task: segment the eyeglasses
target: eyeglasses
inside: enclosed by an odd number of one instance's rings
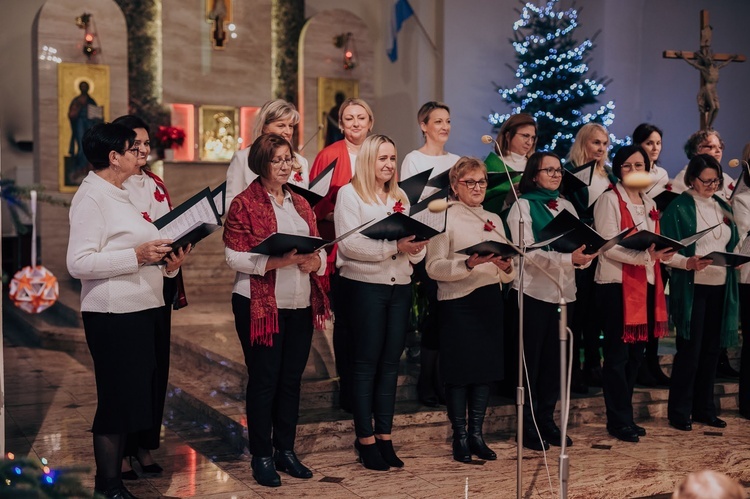
[[[123,154],[129,152],[135,156],[138,157],[140,150],[139,146],[134,146],[124,151]]]
[[[697,176],[695,180],[696,180],[700,181],[704,186],[709,187],[714,187],[719,185],[721,179],[720,178],[716,178],[705,180],[702,179],[698,177]]]
[[[551,167],[547,168],[543,168],[538,170],[540,172],[545,172],[549,177],[562,176],[563,172],[564,171],[560,168],[556,168]]]
[[[639,162],[635,162],[637,163],[624,163],[621,165],[621,169],[628,170],[628,171],[632,170],[641,171],[645,169],[645,163]]]
[[[473,180],[460,180],[457,182],[464,184],[469,190],[473,190],[477,185],[482,190],[486,189],[488,185],[488,181],[485,179],[477,181]]]
[[[536,135],[533,135],[525,133],[517,133],[516,135],[521,137],[524,141],[528,142],[532,142],[536,140]]]
[[[715,151],[722,151],[723,147],[720,145],[700,144],[697,149],[700,151],[702,150]]]
[[[295,159],[290,157],[288,158],[277,158],[270,161],[271,164],[275,167],[279,167],[283,164],[290,166],[294,164]]]

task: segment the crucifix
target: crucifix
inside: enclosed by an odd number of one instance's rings
[[[700,117],[700,130],[706,130],[711,129],[719,110],[719,102],[717,90],[717,85],[719,78],[719,70],[732,62],[744,62],[746,59],[744,55],[732,54],[714,54],[711,49],[712,28],[709,24],[709,14],[707,10],[700,10],[700,48],[698,52],[666,50],[662,53],[664,58],[682,59],[695,68],[699,70],[701,76],[699,92],[697,98]]]

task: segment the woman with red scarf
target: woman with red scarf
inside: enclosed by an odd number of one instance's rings
[[[646,251],[632,250],[617,246],[600,255],[595,275],[597,304],[597,310],[607,311],[601,315],[604,334],[602,378],[609,434],[622,441],[638,442],[640,437],[646,435],[646,430],[633,421],[632,395],[645,344],[649,337],[663,338],[668,332],[666,304],[659,261],[670,261],[675,252],[669,248],[657,251],[652,244]],[[627,186],[627,181],[618,183],[600,197],[594,209],[594,227],[607,240],[625,229],[636,226],[640,229],[660,234],[659,214],[654,201],[636,188]],[[620,180],[635,172],[649,172],[651,163],[649,157],[639,145],[623,146],[613,159],[613,174]]]
[[[155,337],[157,400],[158,404],[153,428],[136,434],[128,435],[125,447],[122,474],[123,480],[136,480],[138,476],[131,463],[133,457],[137,460],[143,472],[152,475],[161,473],[164,469],[151,457],[151,451],[159,448],[170,363],[171,325],[171,311],[187,306],[182,269],[174,279],[164,278],[163,292],[165,304],[162,310],[163,327],[158,330]],[[131,115],[124,115],[114,120],[114,123],[122,125],[134,131],[137,135],[132,147],[138,150],[137,164],[140,168],[140,172],[128,178],[123,184],[131,200],[146,221],[152,222],[166,214],[172,209],[171,201],[163,180],[152,172],[147,162],[151,149],[148,129],[148,125],[138,117]]]
[[[310,254],[297,254],[294,250],[282,256],[269,256],[251,253],[252,249],[269,236],[277,232],[307,236],[318,236],[315,216],[307,201],[285,185],[290,176],[294,159],[292,146],[287,140],[277,134],[264,134],[254,142],[249,153],[249,166],[259,177],[233,200],[228,213],[223,236],[227,263],[237,272],[232,299],[232,305],[237,333],[242,347],[249,376],[246,397],[249,449],[252,455],[253,476],[260,485],[274,487],[282,485],[277,469],[286,472],[296,478],[312,478],[312,472],[299,461],[294,452],[294,444],[299,407],[301,378],[308,358],[314,328],[321,329],[329,315],[328,302],[320,276],[325,272],[326,253],[322,252]]]

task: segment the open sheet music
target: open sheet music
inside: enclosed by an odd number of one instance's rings
[[[196,243],[220,228],[222,224],[213,200],[214,195],[209,188],[205,189],[154,222],[154,224],[159,230],[160,237],[173,240],[172,247],[175,249]]]

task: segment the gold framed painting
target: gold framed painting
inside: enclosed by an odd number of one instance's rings
[[[95,124],[109,120],[110,106],[110,66],[103,65],[68,63],[59,63],[58,68],[58,128],[59,188],[61,192],[75,192],[83,179],[92,168],[84,154],[81,146],[84,133]]]
[[[207,105],[199,107],[199,140],[200,160],[222,162],[231,160],[232,156],[237,149],[239,128],[238,121],[238,109],[230,106],[211,106]]]
[[[341,103],[348,98],[355,98],[359,96],[359,87],[358,80],[341,79],[318,77],[318,109],[320,122],[324,125],[325,133],[318,134],[318,151],[334,142],[343,139],[343,135],[340,130],[338,123],[338,114]]]

